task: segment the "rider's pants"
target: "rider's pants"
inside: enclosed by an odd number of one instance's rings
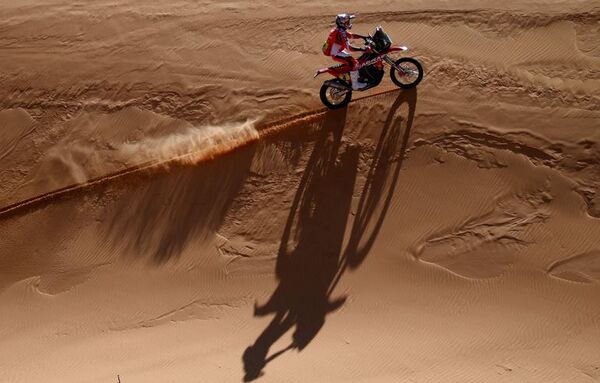
[[[338,55],[331,56],[333,60],[334,60],[343,64],[344,64],[345,70],[349,72],[355,70],[355,69],[357,65],[357,60],[348,53],[347,53],[343,51],[336,54]]]

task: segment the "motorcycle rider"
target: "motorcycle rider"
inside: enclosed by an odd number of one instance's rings
[[[357,47],[350,44],[349,39],[363,39],[366,37],[358,34],[351,34],[348,30],[352,28],[351,20],[356,16],[348,13],[337,14],[335,21],[337,26],[330,31],[328,38],[323,46],[323,53],[328,56],[331,56],[334,61],[341,62],[345,66],[350,73],[352,84],[352,89],[357,90],[365,87],[369,84],[361,82],[358,78],[357,61],[348,51],[366,51],[366,48]]]

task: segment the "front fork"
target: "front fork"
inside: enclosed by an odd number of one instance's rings
[[[400,73],[403,74],[405,74],[405,72],[403,68],[395,64],[394,60],[387,55],[386,54],[383,58],[383,60],[389,64],[389,65]]]

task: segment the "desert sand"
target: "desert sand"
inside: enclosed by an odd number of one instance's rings
[[[274,382],[578,382],[600,382],[600,4],[596,1],[348,1],[343,4],[312,1],[126,1],[0,0],[0,382]],[[415,90],[399,91],[386,76],[382,86],[356,96],[349,108],[327,112],[319,102],[318,91],[323,78],[312,79],[315,70],[331,63],[319,50],[337,12],[356,12],[353,32],[369,33],[379,24],[425,66],[425,79]]]

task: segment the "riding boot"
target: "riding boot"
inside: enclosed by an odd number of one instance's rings
[[[352,86],[353,90],[358,90],[364,88],[369,84],[361,82],[360,82],[358,78],[359,75],[357,70],[355,70],[350,72],[351,79],[352,83]]]

